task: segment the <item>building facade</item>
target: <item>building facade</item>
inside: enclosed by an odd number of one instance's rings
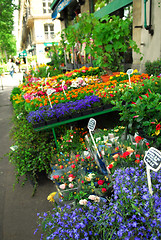
[[[97,17],[100,18],[108,14],[111,15],[116,14],[123,18],[124,11],[127,6],[132,6],[133,10],[132,38],[137,44],[142,54],[142,60],[140,59],[140,55],[132,51],[132,60],[130,64],[127,64],[127,67],[137,68],[141,72],[145,72],[145,63],[148,61],[154,61],[161,58],[161,26],[160,22],[161,8],[161,0],[111,0],[110,3],[93,14]],[[69,20],[74,16],[75,12],[93,12],[95,0],[54,0],[51,5],[52,11],[52,19],[61,19],[61,27],[64,28],[67,26]]]
[[[36,60],[38,64],[49,62],[50,58],[47,52],[47,47],[51,47],[52,43],[58,44],[60,40],[60,35],[58,34],[60,31],[60,20],[53,21],[51,17],[51,10],[50,6],[53,0],[39,0],[41,1],[33,0],[22,0],[18,2],[20,3],[19,17],[18,40],[18,49],[21,57],[27,57],[36,56]]]

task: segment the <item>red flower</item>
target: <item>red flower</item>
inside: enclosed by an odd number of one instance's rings
[[[144,95],[148,96],[146,97],[149,97],[149,94],[148,93]]]
[[[140,136],[136,136],[135,138],[135,142],[138,143],[141,141],[142,137]]]
[[[58,179],[59,177],[59,175],[55,175],[54,174],[53,179]]]
[[[130,152],[126,151],[126,153],[125,151],[121,157],[124,158],[125,158],[130,155]]]
[[[69,177],[74,177],[74,175],[73,174],[69,174],[68,178]]]
[[[97,184],[98,182],[98,185],[103,185],[104,181],[105,180],[98,180]]]
[[[102,192],[104,193],[108,190],[106,188],[102,188]]]
[[[151,94],[151,90],[149,89],[148,90]]]
[[[109,164],[108,169],[112,169],[113,168],[113,164]]]
[[[136,102],[132,102],[131,104],[136,104]]]
[[[140,154],[136,154],[135,156],[137,159],[140,158]]]
[[[146,146],[149,146],[149,143],[146,143]]]
[[[60,169],[63,169],[64,168],[63,165],[60,165]]]
[[[75,168],[75,164],[71,165],[72,168],[74,169]]]
[[[110,97],[114,97],[114,95],[112,94],[110,94]]]
[[[140,163],[140,160],[138,159],[134,161],[137,163]]]
[[[161,124],[160,123],[156,125],[156,130],[160,130],[161,128]]]
[[[140,96],[139,97],[140,99],[144,99]]]
[[[83,179],[81,182],[82,183],[84,183]]]

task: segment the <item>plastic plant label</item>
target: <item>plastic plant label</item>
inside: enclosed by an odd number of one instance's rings
[[[146,162],[147,177],[149,192],[152,195],[153,194],[152,187],[150,172],[150,170],[152,170],[156,172],[161,168],[161,152],[157,149],[153,147],[151,147],[146,153],[144,159],[145,164]]]
[[[128,69],[127,72],[128,75],[131,75],[133,73],[133,69]]]
[[[62,83],[62,87],[64,95],[66,96],[65,89],[64,91],[65,80],[63,80]]]
[[[47,88],[47,95],[51,95],[54,91],[55,93],[55,89],[53,89],[49,88],[48,90]]]
[[[161,168],[161,152],[157,149],[153,147],[151,147],[146,153],[144,158],[144,162],[148,165],[149,169],[150,169],[156,172]]]
[[[133,69],[129,69],[128,68],[127,73],[129,77],[129,83],[131,87],[131,82],[130,75],[133,73]]]
[[[92,118],[91,117],[88,123],[88,126],[87,126],[90,131],[94,131],[96,124],[96,120]]]

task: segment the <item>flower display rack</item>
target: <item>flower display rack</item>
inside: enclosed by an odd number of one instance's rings
[[[60,125],[70,124],[70,123],[82,120],[93,117],[101,115],[115,111],[111,108],[108,109],[106,109],[102,111],[93,113],[88,115],[78,117],[70,119],[60,122],[53,123],[53,124],[40,127],[33,129],[36,131],[41,131],[49,129],[52,129],[55,142],[57,148],[57,140],[55,131],[55,127],[62,126]]]

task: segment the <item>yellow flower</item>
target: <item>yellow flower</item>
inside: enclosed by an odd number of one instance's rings
[[[54,203],[55,202],[54,197],[55,196],[57,192],[54,192],[50,194],[49,195],[47,198],[47,199],[49,202],[53,202]]]

